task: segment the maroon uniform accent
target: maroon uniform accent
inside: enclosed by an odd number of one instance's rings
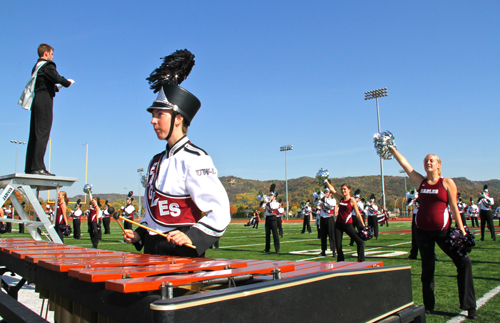
[[[353,207],[351,203],[351,198],[348,200],[341,200],[339,203],[339,210],[337,220],[343,223],[352,223],[352,217]]]
[[[198,222],[201,219],[202,215],[200,210],[189,195],[183,196],[176,196],[164,194],[156,188],[155,184],[159,169],[158,165],[164,154],[159,154],[153,158],[148,176],[148,184],[146,188],[147,196],[147,202],[146,206],[149,210],[152,219],[160,225],[169,226],[191,226]]]
[[[443,231],[449,229],[451,222],[450,215],[448,211],[448,195],[443,183],[443,178],[439,178],[436,184],[432,185],[429,184],[426,179],[420,184],[419,191],[420,207],[418,210],[415,220],[416,225],[420,229],[430,231]]]
[[[97,218],[96,209],[92,206],[88,209],[90,210],[89,215],[89,222],[97,222]]]
[[[64,220],[62,212],[62,209],[61,204],[63,203],[58,203],[56,209],[56,213],[55,224],[57,225],[64,224]]]

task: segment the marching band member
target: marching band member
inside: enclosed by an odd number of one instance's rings
[[[307,227],[307,231],[310,233],[312,232],[311,229],[310,222],[311,214],[312,210],[310,206],[310,201],[308,200],[303,206],[301,213],[301,214],[303,218],[303,227],[301,233],[302,234],[304,234]]]
[[[377,241],[378,240],[379,226],[378,220],[378,216],[379,212],[378,211],[378,207],[376,203],[375,195],[371,193],[370,200],[368,210],[368,225],[372,230]]]
[[[407,200],[407,205],[408,207],[412,207],[412,224],[411,228],[412,240],[410,253],[408,257],[406,259],[410,260],[411,259],[417,259],[418,253],[418,247],[416,239],[416,229],[417,229],[415,221],[419,206],[420,202],[419,204],[418,193],[413,190],[409,192],[414,196],[412,198]]]
[[[275,184],[271,184],[270,190],[269,201],[263,205],[265,209],[265,228],[266,236],[265,249],[261,252],[266,253],[270,252],[270,237],[272,232],[275,251],[278,254],[280,250],[280,242],[277,227],[277,222],[276,215],[278,211],[279,204],[276,200],[277,193],[275,191]]]
[[[340,185],[342,194],[338,193],[330,182],[326,182],[326,186],[332,191],[334,196],[339,199],[338,215],[335,224],[335,238],[337,253],[338,254],[337,261],[344,261],[344,255],[342,249],[342,236],[344,232],[354,240],[357,246],[358,262],[361,262],[365,260],[364,247],[364,242],[354,228],[352,220],[352,212],[354,211],[359,223],[364,227],[364,223],[360,213],[355,199],[351,197],[351,187],[347,184]]]
[[[127,205],[122,209],[122,216],[125,218],[133,221],[134,220],[134,216],[135,208],[133,204],[132,203],[134,199],[132,198],[133,193],[134,192],[130,191],[127,197],[126,201]],[[125,229],[127,229],[131,230],[132,228],[132,223],[131,223],[127,221],[123,221],[123,225]]]
[[[479,227],[478,215],[479,213],[479,208],[471,198],[470,201],[470,206],[468,207],[468,211],[470,215],[471,219],[471,228],[474,227],[474,222],[476,223],[475,227]]]
[[[480,209],[479,213],[479,217],[481,221],[481,237],[480,241],[484,241],[485,225],[487,225],[491,235],[492,240],[496,242],[495,229],[493,224],[492,213],[492,207],[494,203],[494,199],[489,196],[488,186],[484,185],[482,194],[478,203],[479,209]]]
[[[98,248],[99,238],[99,234],[97,225],[98,217],[100,210],[98,204],[97,198],[93,197],[90,202],[89,212],[88,217],[88,230],[92,244],[93,248]]]
[[[313,207],[312,210],[312,215],[315,220],[315,225],[317,229],[317,238],[320,239],[320,221],[321,217],[320,215],[321,211],[319,207]]]
[[[81,204],[81,199],[78,199],[75,205],[75,208],[72,215],[73,217],[73,238],[76,239],[80,239],[81,237],[81,222],[82,212],[80,202]]]
[[[283,232],[282,223],[283,219],[284,209],[282,205],[282,201],[281,197],[278,201],[279,205],[280,205],[277,211],[277,216],[276,214],[277,220],[277,224],[278,232],[281,238],[283,238]]]
[[[457,270],[457,281],[459,293],[460,308],[468,311],[468,318],[477,319],[475,296],[471,261],[467,254],[461,255],[454,251],[450,245],[446,243],[448,236],[448,231],[451,226],[451,220],[448,210],[448,205],[459,230],[466,235],[457,206],[457,189],[453,179],[441,177],[441,161],[437,155],[429,154],[424,159],[425,177],[414,170],[407,160],[398,151],[394,146],[388,146],[395,158],[411,179],[418,187],[420,206],[416,216],[417,234],[417,242],[422,260],[422,273],[421,277],[424,303],[427,313],[432,313],[435,305],[434,286],[435,256],[435,243],[453,260]]]
[[[69,200],[65,191],[59,191],[58,196],[58,203],[56,208],[55,225],[55,229],[60,238],[63,243],[64,241],[64,237],[63,232],[61,226],[63,225],[67,225],[68,223],[66,215],[67,208],[67,204]]]
[[[320,256],[326,256],[327,244],[327,236],[330,244],[330,248],[333,258],[337,256],[335,245],[335,216],[337,209],[337,202],[335,198],[333,198],[331,189],[325,186],[324,192],[324,196],[320,198],[317,202],[321,210],[320,213],[320,230],[321,250]]]
[[[158,92],[158,97],[147,111],[151,113],[151,123],[158,139],[166,141],[166,150],[153,157],[148,167],[147,180],[144,197],[145,216],[142,222],[149,227],[167,234],[166,238],[140,227],[134,231],[128,230],[124,234],[125,241],[134,243],[138,251],[144,248],[144,253],[198,257],[203,256],[208,248],[220,239],[230,222],[230,208],[228,196],[218,177],[218,173],[210,156],[202,149],[192,144],[186,134],[191,122],[201,105],[200,101],[192,94],[178,85],[186,78],[194,64],[194,56],[188,50],[181,50],[165,58],[162,66],[155,70],[148,79],[154,92]],[[183,65],[178,71],[174,65]],[[185,244],[194,245],[196,249],[190,248]]]
[[[467,209],[467,204],[462,202],[461,193],[459,193],[457,194],[457,198],[458,200],[457,205],[462,221],[463,224],[466,225],[466,217],[465,212]]]
[[[110,216],[111,216],[108,211],[110,205],[108,200],[106,200],[105,203],[103,214],[102,222],[104,227],[104,234],[110,234]]]

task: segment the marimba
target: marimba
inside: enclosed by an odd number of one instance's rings
[[[287,261],[242,260],[174,257],[110,251],[70,246],[26,239],[0,239],[0,264],[36,286],[41,298],[49,299],[50,309],[55,311],[55,320],[62,323],[71,322],[195,322],[294,322],[315,320],[319,319],[338,322],[375,322],[397,313],[414,318],[423,318],[423,308],[412,305],[410,266],[398,266],[384,267],[382,262]]]

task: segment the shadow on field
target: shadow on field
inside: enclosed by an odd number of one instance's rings
[[[441,311],[433,311],[431,315],[443,316],[450,317],[454,317],[458,315],[460,315],[460,313],[456,313]],[[426,316],[428,315],[430,314],[426,314]]]

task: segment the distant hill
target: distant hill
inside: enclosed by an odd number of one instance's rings
[[[285,200],[285,180],[273,180],[263,181],[248,179],[244,179],[233,176],[225,176],[220,179],[228,194],[231,205],[240,206],[245,208],[249,207],[253,209],[257,208],[259,204],[257,197],[260,190],[267,195],[269,192],[269,188],[272,183],[276,183],[276,189],[279,194],[278,198]],[[460,178],[454,178],[458,190],[461,194],[463,200],[468,203],[469,198],[477,199],[485,184],[489,185],[490,195],[495,198],[495,202],[498,204],[500,197],[500,180],[478,181],[472,181],[460,176]],[[363,197],[367,198],[373,193],[379,202],[381,195],[380,175],[374,175],[372,176],[344,177],[340,178],[330,178],[337,189],[342,183],[348,183],[351,187],[353,194],[355,189],[360,189]],[[294,205],[298,206],[302,201],[313,200],[312,192],[321,188],[315,183],[315,179],[310,177],[301,177],[288,180],[288,188],[290,207]],[[386,202],[389,210],[393,209],[397,199],[398,201],[398,206],[401,207],[400,202],[406,195],[404,177],[400,176],[385,176]],[[107,200],[111,203],[122,200],[124,202],[126,198],[126,194],[107,193],[98,194],[93,195],[100,197],[101,201]],[[83,201],[85,195],[78,195],[70,198],[70,202],[74,202],[79,198]],[[406,176],[407,187],[414,187],[413,183]],[[135,202],[138,202],[138,196],[134,195]]]

